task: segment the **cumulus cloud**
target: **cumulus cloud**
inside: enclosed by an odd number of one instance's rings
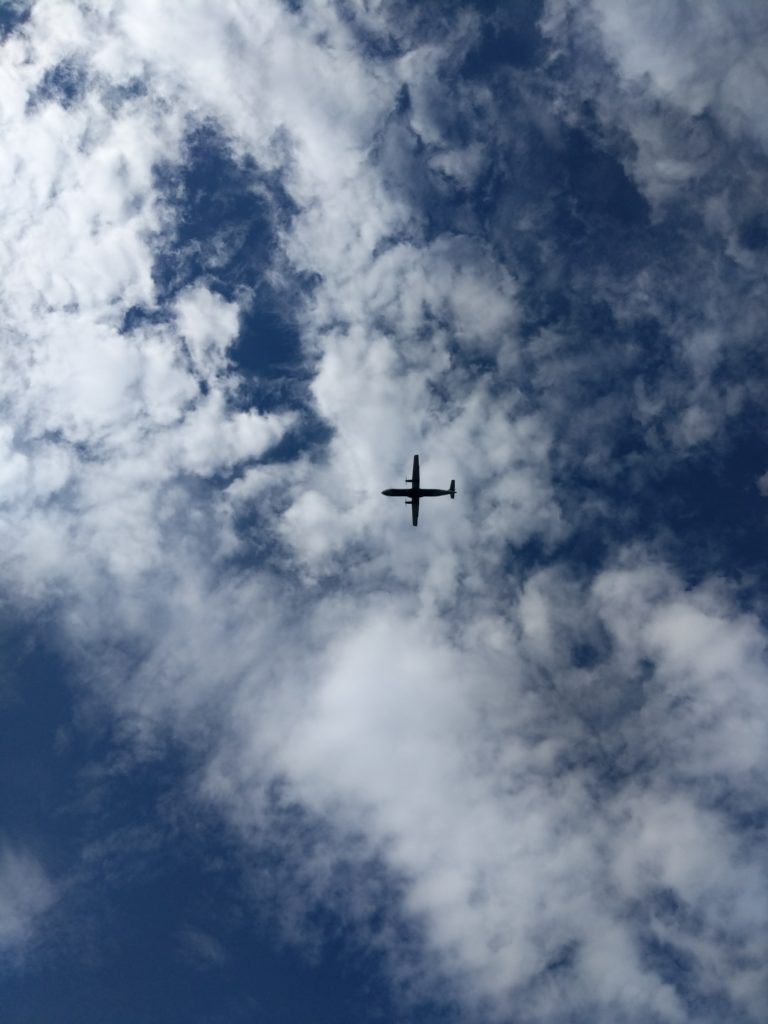
[[[658,95],[670,98],[690,115],[697,116],[709,108],[714,110],[728,130],[739,136],[745,129],[764,145],[768,142],[758,100],[759,84],[767,74],[760,54],[768,28],[765,11],[755,1],[732,9],[709,1],[703,4],[677,2],[672,4],[652,3],[640,9],[626,3],[609,3],[605,0],[597,0],[592,6],[609,53],[617,60],[624,75],[634,81],[646,77]]]
[[[765,902],[759,838],[733,829],[733,815],[754,814],[764,804],[757,774],[764,755],[765,636],[722,593],[687,590],[667,567],[650,561],[632,568],[618,566],[582,583],[555,574],[530,580],[508,619],[477,607],[454,631],[434,607],[409,610],[397,596],[328,602],[298,628],[306,636],[301,657],[245,673],[232,695],[223,741],[202,779],[205,797],[224,804],[243,835],[258,835],[272,777],[281,778],[286,805],[296,802],[333,827],[340,838],[364,833],[363,851],[345,846],[345,858],[378,855],[403,880],[402,909],[418,923],[439,972],[452,979],[453,991],[501,1009],[512,999],[521,1012],[557,1020],[557,1005],[639,1021],[650,1006],[664,1020],[689,1019],[691,992],[655,968],[652,950],[661,946],[691,963],[692,988],[729,1001],[738,1012],[758,1019],[764,993],[761,952]],[[315,895],[339,901],[327,873],[328,848],[306,848],[304,869],[314,874]],[[590,656],[574,656],[573,646],[593,641]],[[712,647],[697,641],[699,622]]]

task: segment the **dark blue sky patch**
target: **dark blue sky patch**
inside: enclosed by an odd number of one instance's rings
[[[579,214],[589,218],[601,216],[628,226],[643,226],[649,223],[649,210],[648,203],[627,175],[619,159],[608,151],[602,148],[583,131],[576,129],[570,132],[564,156],[570,196],[575,200]]]
[[[681,573],[693,584],[707,575],[724,573],[744,583],[751,591],[756,585],[764,594],[768,585],[768,552],[761,540],[768,526],[768,501],[759,492],[756,481],[768,465],[768,449],[764,429],[757,429],[752,417],[746,415],[731,423],[728,434],[715,451],[706,448],[673,465],[656,478],[650,471],[641,487],[635,487],[631,493],[636,506],[635,518],[638,534],[649,533],[655,526],[663,540],[663,546]]]
[[[589,284],[588,268],[607,266],[612,275],[629,276],[644,267],[654,246],[671,232],[666,225],[650,225],[648,204],[624,170],[620,153],[612,152],[595,134],[583,130],[552,131],[546,136],[532,120],[520,116],[517,110],[527,102],[510,84],[500,93],[499,104],[509,112],[509,123],[494,126],[493,155],[472,198],[476,220],[498,254],[526,288],[521,297],[524,303],[540,303],[543,296],[564,292],[570,302],[572,289],[579,291]]]
[[[292,279],[290,294],[275,290],[267,276],[276,252],[276,229],[289,221],[295,209],[275,176],[262,175],[252,161],[236,161],[226,142],[213,125],[203,125],[189,137],[184,165],[161,165],[155,169],[156,185],[173,217],[173,232],[161,240],[153,271],[161,302],[167,305],[182,288],[201,282],[230,302],[236,298],[245,308],[239,337],[232,351],[235,362],[248,375],[283,377],[297,370],[302,358],[295,319],[297,292],[312,283]]]
[[[553,550],[534,545],[516,552],[516,565],[522,557],[527,566],[562,560],[594,573],[611,561],[621,547],[638,542],[648,544],[693,586],[712,575],[726,575],[739,583],[741,603],[754,610],[756,598],[768,588],[768,554],[762,540],[768,525],[768,501],[757,488],[757,480],[768,465],[768,447],[750,416],[734,421],[728,434],[716,449],[706,446],[681,458],[648,446],[639,430],[633,440],[630,431],[611,439],[615,446],[610,464],[579,470],[568,454],[554,477],[566,519],[574,525],[575,532]]]
[[[259,918],[259,908],[245,900],[236,880],[211,866],[224,853],[209,836],[200,859],[176,837],[174,844],[166,843],[133,874],[117,877],[110,886],[93,885],[78,912],[79,934],[71,934],[67,944],[27,973],[0,983],[4,1007],[11,1020],[57,1020],[65,1024],[132,1024],[137,1020],[177,1024],[205,1024],[218,1020],[282,1024],[288,1021],[430,1021],[444,1018],[395,1013],[373,958],[355,960],[346,944],[331,939],[323,944],[322,958],[314,963],[282,942]]]
[[[274,240],[271,205],[253,169],[234,159],[225,140],[212,125],[201,125],[188,137],[184,164],[158,164],[155,169],[155,185],[172,216],[173,233],[161,240],[162,250],[155,260],[154,276],[162,298],[166,300],[183,288],[202,279],[229,300],[234,298],[238,286],[256,286],[268,265]]]
[[[188,794],[189,779],[195,777],[199,752],[166,743],[139,760],[115,733],[97,703],[74,701],[68,684],[73,672],[45,643],[45,624],[5,623],[0,641],[4,675],[0,764],[6,784],[0,790],[4,839],[34,851],[58,886],[60,899],[46,919],[44,939],[20,971],[0,973],[0,1000],[9,1019],[84,1024],[130,1024],[137,1019],[167,1024],[208,1024],[210,1020],[281,1022],[297,1020],[448,1023],[456,1018],[450,1002],[418,999],[401,1004],[387,981],[387,946],[358,941],[391,928],[398,895],[382,864],[338,860],[333,887],[343,906],[305,899],[301,913],[309,941],[297,946],[280,932],[283,896],[295,889],[301,863],[316,842],[332,842],[327,827],[276,794],[272,827],[266,827],[267,846],[244,848]],[[346,892],[363,883],[368,899],[352,931],[343,913]],[[121,648],[110,661],[126,681],[140,652]],[[402,945],[415,942],[405,921],[401,921]],[[263,885],[242,887],[257,867]]]
[[[684,1002],[688,1002],[685,995],[695,990],[696,986],[691,984],[691,976],[695,969],[695,961],[691,954],[669,942],[664,942],[649,933],[641,943],[641,953],[644,966],[653,973],[664,983],[673,987]]]
[[[283,785],[278,779],[270,788],[271,804],[263,835],[273,838],[261,847],[240,848],[240,863],[253,900],[278,934],[285,934],[321,972],[327,972],[329,1006],[333,1000],[332,986],[342,979],[354,997],[364,992],[366,1004],[358,1009],[365,1021],[421,1021],[446,1024],[460,1018],[448,978],[443,986],[429,985],[429,995],[425,995],[423,972],[435,967],[423,960],[425,949],[420,925],[402,914],[403,880],[395,877],[380,857],[363,852],[367,847],[363,836],[339,836],[326,823],[289,799]],[[313,857],[322,866],[323,888],[318,889],[311,877]],[[392,961],[397,963],[395,991],[383,979],[393,976]],[[338,1020],[346,1020],[348,1010],[340,1008]]]
[[[98,737],[84,734],[75,726],[75,711],[70,691],[65,682],[68,668],[46,640],[47,624],[43,617],[35,621],[4,620],[0,628],[0,656],[2,667],[2,686],[0,690],[0,716],[2,723],[0,734],[0,821],[5,840],[28,849],[39,858],[51,876],[57,878],[71,870],[77,855],[77,827],[71,826],[70,817],[78,800],[78,770]]]
[[[740,227],[738,236],[740,244],[749,250],[756,251],[768,249],[768,213],[762,212],[748,219]]]
[[[662,538],[670,559],[693,577],[732,568],[765,576],[759,539],[764,529],[764,507],[754,481],[766,469],[764,446],[757,440],[766,427],[758,398],[768,374],[761,347],[742,343],[725,346],[717,376],[721,389],[750,379],[748,408],[728,424],[728,438],[689,452],[676,451],[664,426],[636,416],[639,386],[650,403],[661,401],[663,423],[688,406],[693,372],[655,314],[617,322],[607,297],[619,302],[641,271],[650,272],[656,310],[682,334],[706,325],[709,312],[690,303],[699,281],[721,268],[712,280],[731,297],[745,289],[737,267],[722,256],[720,240],[703,232],[699,213],[687,204],[668,204],[663,220],[650,224],[648,205],[622,167],[627,141],[616,138],[613,150],[596,129],[593,113],[584,109],[584,128],[546,137],[528,122],[498,127],[495,156],[471,201],[495,249],[517,278],[522,309],[523,372],[515,375],[514,385],[541,407],[554,430],[553,475],[567,521],[577,529],[565,545],[554,550],[533,543],[517,553],[514,564],[534,565],[552,558],[568,558],[594,571],[624,543]],[[506,102],[499,96],[499,108],[515,111],[513,85]],[[605,298],[593,291],[596,278],[608,290]],[[743,302],[751,305],[756,299],[748,289]]]
[[[87,82],[87,73],[85,67],[72,57],[59,63],[45,73],[42,80],[35,91],[31,94],[28,103],[28,108],[32,109],[45,103],[56,102],[66,110],[76,105],[83,99]]]
[[[472,78],[484,78],[491,74],[496,68],[506,66],[529,68],[538,63],[544,51],[544,46],[538,23],[543,7],[543,0],[518,0],[514,3],[486,2],[473,4],[480,12],[483,18],[481,39],[469,52],[460,71],[464,76]]]
[[[28,21],[31,15],[32,7],[30,0],[5,0],[0,7],[0,42],[4,41],[13,31],[22,26]]]
[[[588,640],[582,639],[574,643],[571,648],[571,663],[575,668],[584,669],[590,669],[595,667],[600,660],[601,654],[596,645]]]
[[[233,358],[244,374],[286,382],[289,378],[293,383],[302,378],[300,340],[297,325],[291,318],[283,300],[270,288],[264,285],[257,292],[241,319],[241,329],[237,341],[230,351]]]
[[[452,1018],[444,1004],[419,1004],[412,1010],[397,1006],[386,980],[384,953],[354,944],[339,916],[317,904],[308,921],[320,942],[296,949],[284,940],[275,919],[243,891],[243,864],[221,823],[187,802],[186,785],[191,769],[189,753],[167,746],[151,760],[138,761],[104,728],[94,729],[93,713],[74,705],[67,683],[68,669],[42,645],[10,623],[3,629],[3,730],[0,759],[4,782],[0,792],[4,839],[34,851],[59,887],[59,902],[48,915],[43,941],[21,970],[0,973],[0,1001],[9,1020],[93,1024],[132,1024],[137,1020],[171,1024],[209,1024],[210,1020],[282,1022],[295,1021],[446,1022]],[[375,928],[376,916],[391,907],[392,899],[382,876],[379,910],[372,906],[367,926]],[[262,893],[279,917],[281,893],[291,890],[289,878],[285,888]],[[283,854],[273,861],[273,869],[285,871],[289,863]]]
[[[150,309],[144,306],[138,305],[133,305],[126,310],[120,328],[120,333],[129,333],[138,327],[143,324],[160,324],[170,322],[170,314],[164,310],[156,309]]]

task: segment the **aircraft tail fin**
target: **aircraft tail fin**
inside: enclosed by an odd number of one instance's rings
[[[451,480],[449,491],[449,492],[451,499],[455,499],[455,480]]]

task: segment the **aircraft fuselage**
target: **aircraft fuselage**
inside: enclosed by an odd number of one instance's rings
[[[421,497],[449,495],[452,492],[448,489],[426,489],[422,488],[416,489],[412,488],[404,489],[397,489],[391,488],[380,492],[384,495],[389,496]]]

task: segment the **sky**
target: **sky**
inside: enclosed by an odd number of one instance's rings
[[[5,0],[0,10],[0,995],[4,1019],[25,1024],[305,1024],[762,1024],[768,1004],[768,556],[768,359],[765,342],[768,302],[768,8],[759,0],[477,0],[166,0]],[[416,531],[407,508],[380,493],[403,482],[418,451],[424,487],[456,486],[456,500],[424,501]]]

